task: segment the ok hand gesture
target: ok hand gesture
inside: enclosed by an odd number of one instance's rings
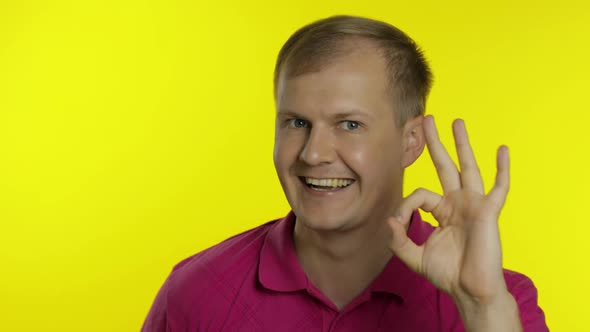
[[[499,299],[506,299],[507,290],[503,277],[501,249],[498,226],[498,218],[505,201],[509,186],[509,160],[507,147],[501,146],[497,153],[497,172],[495,184],[489,193],[485,193],[480,173],[471,148],[463,120],[454,120],[453,131],[460,168],[460,172],[439,139],[432,116],[426,116],[423,123],[427,147],[438,174],[444,194],[442,196],[426,189],[418,189],[402,201],[399,216],[388,220],[394,235],[390,244],[391,250],[414,271],[428,279],[434,286],[451,295],[456,302],[469,302],[481,304],[493,303]],[[439,226],[422,246],[417,246],[407,235],[405,226],[409,223],[412,211],[418,208],[430,212],[438,222]]]

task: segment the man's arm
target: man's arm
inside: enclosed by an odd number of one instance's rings
[[[497,175],[494,187],[486,194],[483,187],[483,182],[469,142],[463,121],[458,120],[453,123],[453,131],[460,168],[460,172],[440,141],[432,116],[426,116],[422,124],[429,152],[438,174],[444,192],[443,196],[425,189],[419,189],[403,200],[398,216],[390,218],[389,223],[394,234],[389,248],[414,271],[428,279],[433,285],[451,296],[459,311],[467,331],[522,331],[519,310],[514,298],[509,292],[503,276],[502,255],[498,225],[498,219],[506,198],[509,186],[509,163],[508,148],[500,147],[497,154]],[[418,246],[407,236],[406,229],[413,211],[418,208],[431,213],[440,224],[423,245]]]
[[[513,296],[507,291],[506,291],[493,300],[487,303],[482,303],[475,299],[467,297],[461,298],[462,297],[453,298],[456,305],[460,313],[466,331],[491,332],[498,331],[515,332],[519,332],[523,331],[520,319],[519,310],[516,302]]]
[[[504,277],[507,287],[512,299],[508,299],[509,302],[514,303],[517,307],[516,312],[520,317],[520,321],[522,325],[522,330],[526,332],[549,332],[545,319],[544,313],[538,304],[537,290],[531,279],[524,275],[510,270],[504,270]],[[460,312],[464,325],[469,328],[468,323],[464,322],[471,317],[475,317],[477,314],[467,315]],[[510,312],[514,312],[514,308],[511,308],[512,304],[504,304]],[[492,324],[496,323],[492,317]],[[498,330],[502,330],[497,326]],[[509,315],[508,311],[506,314]]]

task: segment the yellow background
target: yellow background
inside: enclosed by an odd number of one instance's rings
[[[426,112],[435,114],[446,145],[452,147],[450,124],[454,117],[465,118],[488,188],[494,179],[496,146],[503,143],[511,147],[512,187],[501,221],[505,267],[525,272],[536,284],[552,331],[584,331],[590,326],[587,254],[590,248],[586,192],[590,186],[587,163],[589,111],[587,105],[590,72],[589,11],[584,1],[495,1],[490,3],[466,1],[304,1],[282,2],[250,1],[16,1],[0,0],[0,331],[138,331],[161,283],[176,262],[234,234],[286,214],[288,209],[272,165],[273,125],[272,72],[277,51],[292,32],[310,21],[333,14],[356,14],[384,20],[402,28],[422,46],[434,69],[435,83]],[[427,153],[407,172],[406,193],[418,186],[440,190]]]

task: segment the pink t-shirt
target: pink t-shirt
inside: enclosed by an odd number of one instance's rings
[[[395,255],[386,267],[370,286],[342,310],[338,310],[325,295],[308,280],[297,259],[292,240],[295,215],[291,211],[285,218],[272,221],[248,231],[230,238],[177,264],[161,288],[142,327],[142,332],[217,331],[254,331],[258,332],[319,331],[360,331],[364,332],[383,331],[464,331],[459,314],[451,298],[431,285],[428,281],[410,270]],[[537,292],[531,280],[522,274],[505,270],[504,275],[508,287],[518,303],[522,323],[525,332],[537,332],[548,331],[543,314],[537,303]],[[435,228],[421,220],[419,213],[415,212],[408,233],[409,237],[419,244],[423,243]]]

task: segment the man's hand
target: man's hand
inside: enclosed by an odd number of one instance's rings
[[[498,226],[498,218],[505,201],[509,187],[509,160],[507,147],[501,145],[497,154],[497,172],[495,184],[489,193],[485,194],[480,173],[471,148],[463,120],[456,120],[452,125],[460,168],[460,172],[439,139],[432,116],[426,116],[423,123],[424,131],[429,152],[437,171],[444,194],[440,195],[425,189],[418,189],[402,201],[398,217],[388,220],[394,234],[389,248],[413,270],[428,279],[434,286],[447,293],[453,298],[459,309],[467,330],[488,331],[508,331],[521,329],[516,303],[507,290],[503,276],[502,257]],[[413,211],[418,208],[431,213],[440,225],[422,246],[418,246],[407,236],[406,229]]]

